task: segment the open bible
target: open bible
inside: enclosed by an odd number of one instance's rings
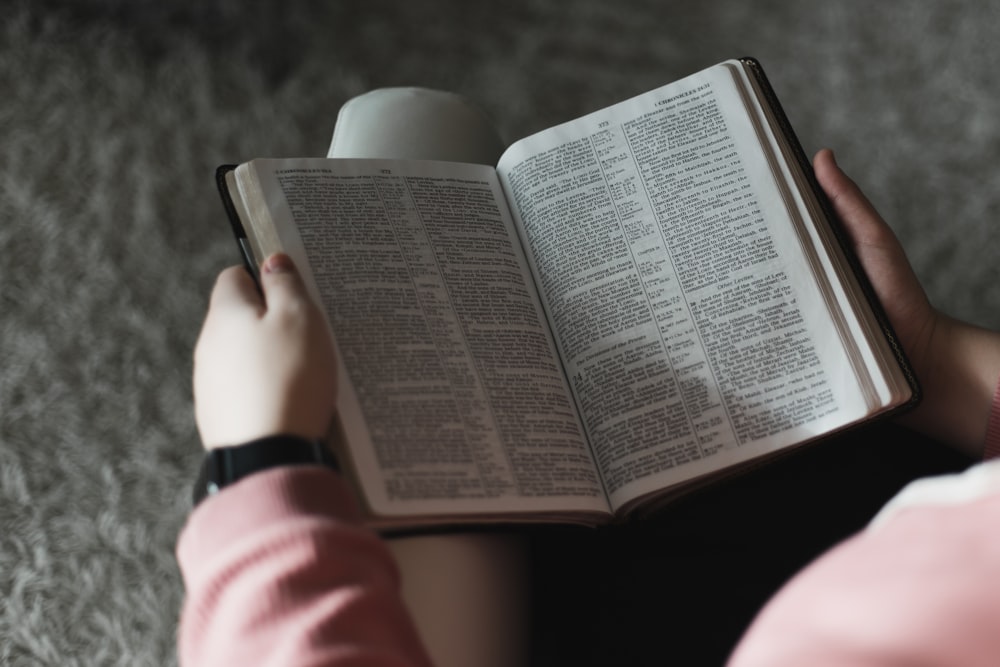
[[[792,447],[911,405],[918,397],[918,385],[814,178],[805,157],[757,61],[730,60],[652,91],[513,143],[495,166],[441,162],[346,159],[260,159],[218,170],[224,201],[251,268],[277,250],[291,254],[328,319],[339,357],[338,432],[334,446],[374,526],[388,528],[473,522],[558,521],[596,524],[622,517]]]

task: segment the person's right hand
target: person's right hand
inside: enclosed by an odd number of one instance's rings
[[[924,399],[921,405],[902,419],[903,423],[973,455],[980,455],[991,403],[1000,373],[1000,335],[953,319],[938,311],[931,305],[894,233],[857,186],[838,166],[831,150],[823,149],[814,158],[815,175],[844,226],[856,253],[923,387]]]
[[[231,267],[220,274],[213,291],[208,312],[195,351],[193,384],[197,425],[206,449],[240,444],[263,437],[281,434],[320,439],[326,435],[335,411],[336,367],[333,345],[324,315],[310,297],[299,273],[287,255],[278,254],[270,256],[261,268],[261,295],[243,267]]]

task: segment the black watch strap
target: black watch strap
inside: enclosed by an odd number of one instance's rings
[[[323,441],[288,435],[274,435],[236,446],[218,448],[208,451],[193,491],[193,505],[197,505],[206,497],[211,495],[249,475],[276,467],[292,465],[319,465],[338,470],[338,465],[335,458]]]

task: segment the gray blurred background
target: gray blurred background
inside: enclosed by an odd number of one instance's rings
[[[355,0],[336,2],[40,0],[0,3],[0,457],[0,665],[174,665],[175,625],[183,590],[172,549],[189,507],[190,484],[201,457],[190,411],[190,357],[213,278],[237,257],[213,184],[215,165],[262,156],[325,155],[337,109],[349,97],[382,85],[419,85],[459,91],[481,103],[508,141],[644,91],[729,57],[752,55],[762,61],[808,154],[829,145],[896,229],[936,306],[990,328],[1000,328],[999,218],[1000,208],[1000,82],[997,77],[1000,2],[976,0],[890,1],[579,1],[538,0],[402,2]]]

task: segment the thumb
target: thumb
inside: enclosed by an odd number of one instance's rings
[[[896,236],[892,230],[858,186],[837,164],[832,151],[823,148],[815,157],[814,166],[815,174],[856,249],[861,252],[863,248],[874,248],[889,255],[891,260],[896,263],[906,262],[905,256]]]
[[[308,299],[305,286],[295,264],[286,253],[276,253],[269,256],[262,265],[261,276],[261,284],[268,307],[281,303],[293,302],[302,299]]]
[[[862,220],[869,222],[878,216],[873,207],[854,182],[839,167],[831,150],[823,149],[817,153],[814,159],[814,167],[816,176],[842,221],[851,226],[856,226],[857,221]]]

